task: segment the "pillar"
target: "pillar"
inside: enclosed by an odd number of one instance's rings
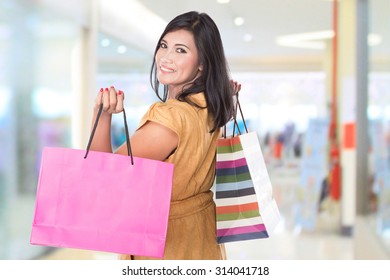
[[[367,63],[368,59],[367,48],[367,0],[344,0],[338,1],[339,9],[338,19],[339,25],[338,50],[338,81],[339,123],[338,130],[341,141],[340,145],[341,149],[342,181],[341,214],[341,231],[342,235],[349,236],[353,235],[355,222],[357,214],[365,213],[368,202],[367,189],[368,191],[368,170],[367,166],[368,144],[367,112]]]
[[[74,51],[72,61],[72,75],[74,107],[72,114],[72,146],[81,149],[85,149],[87,144],[91,129],[92,110],[97,92],[96,89],[96,84],[98,68],[98,59],[97,55],[99,24],[99,1],[88,1],[89,7],[89,17],[88,24],[83,27],[80,40]]]

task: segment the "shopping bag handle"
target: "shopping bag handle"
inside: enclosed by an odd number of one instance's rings
[[[98,111],[90,137],[88,142],[84,159],[86,159],[89,152],[90,148],[98,123],[99,120],[103,109],[103,104],[101,104]],[[126,141],[128,153],[128,157],[129,155],[131,159],[131,163],[133,166],[134,162],[131,148],[130,141],[130,140],[128,128],[126,114],[124,107],[123,109],[124,127],[125,129]]]
[[[248,133],[248,129],[247,128],[245,119],[243,115],[242,109],[238,98],[238,93],[237,96],[236,108],[234,118],[233,134],[233,138],[235,135],[235,131],[236,125],[240,136],[242,134],[238,125],[237,119],[236,114],[237,116],[237,108],[238,108],[240,112],[241,118],[243,122],[246,133]]]
[[[239,110],[241,118],[243,122],[246,133],[248,133],[248,131],[246,123],[241,106],[239,101],[238,94],[237,92],[236,97],[236,101],[235,108],[233,116],[233,130],[232,137],[234,137],[236,128],[237,126],[238,134],[240,135],[242,134],[237,121],[237,109]],[[222,136],[225,138],[226,138],[226,126],[225,124]]]

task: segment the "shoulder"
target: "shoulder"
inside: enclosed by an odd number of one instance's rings
[[[149,111],[152,113],[158,113],[167,114],[167,118],[169,115],[180,116],[186,116],[190,115],[189,113],[198,111],[201,108],[206,108],[206,100],[203,92],[188,96],[189,102],[177,100],[178,99],[170,99],[165,102],[159,102],[155,103],[150,107]]]
[[[187,103],[172,99],[165,102],[157,102],[151,105],[149,109],[146,114],[148,117],[163,121],[164,120],[170,120],[175,119],[181,116],[185,116],[190,108],[189,108]]]
[[[140,125],[141,126],[148,121],[153,121],[163,125],[177,132],[181,131],[183,129],[188,126],[192,123],[198,120],[198,116],[197,112],[201,109],[187,102],[174,99],[170,99],[165,102],[157,102],[151,105],[149,109],[143,118]],[[204,95],[205,94],[201,93],[190,96],[190,101],[202,107],[206,106],[205,105],[205,100]]]

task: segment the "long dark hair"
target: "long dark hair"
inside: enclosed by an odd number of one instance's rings
[[[199,63],[203,65],[202,75],[189,84],[184,86],[182,92],[176,97],[178,100],[187,102],[195,106],[199,107],[199,105],[193,103],[187,98],[192,94],[204,92],[206,98],[208,114],[212,116],[214,121],[214,125],[210,132],[214,132],[218,128],[223,126],[231,119],[233,112],[233,105],[232,90],[230,82],[229,72],[219,31],[214,21],[207,14],[191,11],[180,15],[176,17],[167,25],[158,42],[155,51],[154,58],[159,48],[161,41],[167,33],[178,30],[183,29],[187,30],[193,33],[194,38],[198,53]],[[150,77],[151,85],[157,96],[162,101],[166,101],[168,94],[168,87],[164,84],[162,96],[159,91],[160,85],[157,76],[157,66],[155,60],[153,60]]]

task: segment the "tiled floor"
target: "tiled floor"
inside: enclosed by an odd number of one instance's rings
[[[375,231],[375,223],[372,217],[357,217],[353,238],[339,235],[339,208],[335,202],[328,201],[324,205],[325,210],[318,214],[316,228],[311,231],[299,229],[294,223],[292,215],[292,208],[295,202],[295,192],[299,177],[299,171],[296,163],[285,166],[269,167],[269,172],[273,186],[274,195],[280,209],[282,220],[271,238],[252,241],[248,241],[226,244],[228,259],[235,260],[246,260],[250,259],[265,260],[319,260],[390,259],[390,248],[389,239],[379,238]],[[42,257],[42,259],[116,259],[118,255],[106,253],[71,249],[58,249]]]

